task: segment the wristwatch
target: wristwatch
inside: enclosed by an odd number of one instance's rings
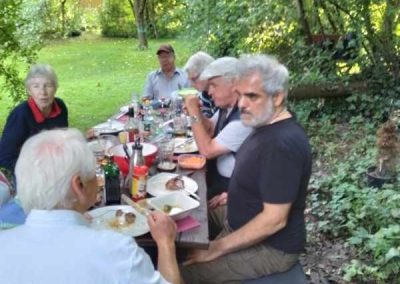
[[[190,124],[194,124],[195,123],[200,122],[200,118],[198,116],[194,115],[193,116],[189,116],[189,118]]]

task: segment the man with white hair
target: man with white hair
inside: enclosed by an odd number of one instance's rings
[[[199,79],[208,81],[209,88],[208,92],[215,104],[219,109],[210,119],[206,118],[201,112],[199,100],[196,96],[192,95],[185,98],[185,106],[191,122],[191,126],[196,143],[200,153],[208,159],[207,164],[207,182],[208,190],[207,194],[211,204],[222,203],[226,201],[225,197],[229,182],[235,162],[235,153],[239,148],[251,131],[251,128],[244,125],[240,120],[239,110],[237,105],[238,101],[238,94],[234,92],[234,81],[237,59],[232,57],[222,57],[209,64],[201,74]]]
[[[96,202],[97,182],[95,171],[95,159],[84,138],[77,129],[43,131],[25,142],[16,165],[16,175],[20,200],[25,212],[29,214],[24,225],[0,233],[1,254],[0,261],[0,278],[2,283],[151,283],[179,283],[179,272],[176,259],[174,243],[177,225],[167,216],[160,213],[153,213],[148,216],[148,223],[153,237],[159,248],[158,265],[159,272],[155,271],[150,259],[132,238],[108,230],[98,231],[90,228],[88,222],[82,214]]]
[[[208,93],[208,80],[201,80],[200,77],[201,74],[208,65],[215,60],[212,56],[202,51],[199,51],[191,56],[186,63],[183,69],[187,73],[190,86],[195,88],[199,93],[199,97],[201,104],[201,110],[204,116],[208,118],[212,116],[215,112],[215,106],[213,101],[211,97]]]
[[[189,256],[185,266],[181,269],[184,280],[193,284],[200,283],[240,283],[244,280],[257,278],[274,273],[289,270],[298,260],[299,253],[303,252],[306,238],[304,215],[306,193],[310,176],[312,159],[308,139],[303,129],[296,121],[291,112],[286,109],[289,76],[286,67],[270,56],[261,55],[241,56],[238,63],[238,79],[236,83],[236,92],[239,96],[240,117],[244,124],[253,127],[253,131],[236,154],[236,163],[228,189],[229,195],[227,206],[219,207],[210,213],[210,219],[220,230],[218,237],[210,243],[208,250],[193,250]]]

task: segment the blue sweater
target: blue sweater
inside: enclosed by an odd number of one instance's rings
[[[41,123],[37,123],[34,117],[31,109],[26,101],[20,104],[9,114],[0,142],[0,167],[4,167],[14,173],[14,168],[22,146],[27,139],[43,130],[61,127],[68,127],[68,112],[66,106],[62,100],[58,98],[54,98],[61,110],[61,113],[55,117],[51,118],[47,118]]]

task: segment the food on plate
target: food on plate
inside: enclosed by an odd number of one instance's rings
[[[184,181],[181,176],[177,176],[170,179],[166,182],[166,189],[169,190],[177,190],[182,189],[186,186],[185,185]]]
[[[115,229],[119,229],[130,226],[130,225],[134,223],[136,219],[136,215],[132,212],[124,212],[120,209],[119,209],[115,211],[115,215],[114,218],[113,218],[108,221],[108,225],[112,228]]]
[[[172,210],[173,206],[169,205],[170,204],[165,204],[162,209],[163,212],[167,214]]]
[[[203,155],[180,155],[178,159],[178,163],[182,168],[197,169],[204,167],[206,161]]]
[[[135,219],[136,219],[136,215],[134,213],[130,212],[129,212],[125,214],[125,221],[127,224],[131,224],[134,223]]]
[[[177,206],[173,205],[165,204],[162,209],[163,212],[167,214],[175,214],[179,213],[183,211],[183,209]]]

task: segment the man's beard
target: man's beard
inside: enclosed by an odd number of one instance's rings
[[[243,121],[242,119],[243,124],[247,126],[256,128],[265,125],[272,119],[276,109],[275,108],[272,99],[268,99],[266,103],[264,112],[258,117],[254,117],[251,113],[250,115],[252,116],[250,120],[251,121]]]

